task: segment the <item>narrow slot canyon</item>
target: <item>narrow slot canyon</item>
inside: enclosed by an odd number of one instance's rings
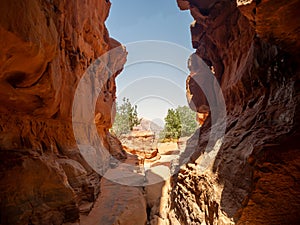
[[[220,224],[295,225],[300,223],[300,181],[299,82],[300,72],[299,65],[300,1],[204,0],[172,0],[147,2],[143,12],[123,7],[128,3],[110,0],[0,0],[0,7],[0,225],[215,225]],[[115,128],[123,96],[122,92],[132,96],[133,106],[138,103],[138,111],[146,116],[149,109],[160,115],[162,107],[175,108],[169,112],[176,114],[182,98],[197,117],[197,125],[191,134],[183,135],[183,117],[179,118],[181,133],[172,140],[165,132],[163,140],[159,135],[167,125],[159,122],[168,117],[161,115],[148,120],[140,117],[125,136]],[[180,13],[190,13],[190,43],[179,35],[187,17],[179,17]],[[112,3],[125,13],[116,17],[111,16]],[[177,84],[176,73],[184,75],[183,92]],[[131,34],[130,26],[140,35],[127,40],[124,35]],[[156,10],[154,4],[161,4],[160,13],[155,17],[149,13]],[[162,94],[148,92],[148,87],[170,95],[170,100]],[[167,17],[167,13],[171,13],[171,4],[175,5],[177,14]],[[174,38],[169,40],[163,34],[171,31],[178,32],[168,34]],[[136,22],[138,14],[144,16],[144,20]],[[156,70],[166,77],[157,79]],[[136,23],[124,25],[127,21],[123,16]],[[158,29],[150,35],[147,30]],[[127,43],[118,39],[119,33]],[[141,77],[143,69],[147,77]],[[161,21],[161,27],[154,24]]]

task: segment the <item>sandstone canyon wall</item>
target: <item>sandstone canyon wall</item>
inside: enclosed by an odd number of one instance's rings
[[[199,165],[206,156],[205,147],[208,141],[211,122],[210,116],[202,126],[198,145],[190,163],[180,169],[179,173],[172,179],[171,208],[174,214],[169,217],[183,224],[298,224],[300,204],[299,107],[299,19],[298,15],[299,1],[274,1],[186,0],[177,0],[179,7],[184,10],[189,9],[195,20],[191,27],[193,47],[197,50],[189,63],[191,74],[188,79],[188,97],[192,108],[200,113],[205,113],[210,109],[206,99],[195,80],[202,75],[197,69],[197,56],[201,57],[214,72],[223,92],[227,112],[226,131],[220,149],[205,169]],[[78,223],[80,214],[89,212],[100,192],[100,177],[81,155],[73,133],[72,122],[72,107],[74,94],[81,77],[97,58],[121,44],[109,37],[104,22],[108,15],[110,4],[108,0],[23,0],[1,0],[0,5],[0,192],[0,224],[67,224]],[[95,73],[95,83],[104,88],[98,97],[92,88],[86,92],[93,99],[98,99],[95,109],[95,120],[102,145],[120,159],[125,157],[119,142],[108,131],[111,125],[115,95],[115,78],[126,61],[126,50],[120,47],[117,55],[105,58],[106,66],[118,72],[111,74],[102,67],[93,66]],[[87,126],[82,126],[83,138],[94,139]],[[111,211],[105,200],[98,204],[102,207],[105,203],[105,212]],[[111,186],[110,182],[102,179],[102,186]],[[100,170],[105,170],[107,165],[101,165]],[[129,209],[121,200],[122,208]],[[128,221],[129,216],[121,211]],[[144,220],[145,212],[140,214]],[[140,195],[140,190],[133,190]]]
[[[116,41],[110,38],[104,23],[109,13],[110,2],[106,0],[69,1],[51,0],[2,0],[0,4],[0,124],[0,178],[0,192],[1,196],[0,213],[0,224],[60,224],[79,221],[79,212],[88,212],[99,192],[100,177],[86,162],[79,152],[72,130],[72,104],[75,91],[80,79],[86,70],[97,58],[111,49],[121,45]],[[95,95],[94,90],[88,90],[91,98],[98,98],[95,112],[98,131],[103,144],[108,150],[113,145],[120,145],[108,131],[111,126],[111,112],[115,98],[115,77],[121,70],[126,60],[126,52],[124,48],[120,48],[118,54],[106,61],[110,68],[115,68],[117,72],[112,75],[102,69],[95,67],[95,83],[104,86],[99,96]],[[112,153],[122,158],[125,154],[121,151]],[[81,131],[88,134],[87,130]],[[105,165],[101,169],[105,171]]]
[[[211,160],[211,164],[204,168],[200,166],[207,154],[205,148],[208,140],[211,122],[210,116],[205,122],[201,130],[198,145],[190,163],[181,169],[177,176],[173,178],[172,191],[172,207],[178,220],[183,224],[299,224],[300,196],[300,186],[299,125],[299,54],[300,50],[299,33],[299,16],[300,2],[296,0],[290,1],[241,1],[219,0],[210,1],[202,0],[176,0],[180,9],[190,11],[195,20],[191,25],[192,43],[196,51],[189,63],[191,74],[187,80],[188,98],[193,109],[199,112],[207,112],[209,106],[203,92],[195,81],[202,74],[194,64],[196,56],[200,56],[212,70],[220,85],[225,99],[227,113],[226,130],[219,151]]]

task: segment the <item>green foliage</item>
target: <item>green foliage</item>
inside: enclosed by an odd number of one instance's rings
[[[117,136],[128,133],[132,130],[134,126],[138,125],[140,122],[137,115],[137,107],[135,104],[133,107],[128,98],[123,98],[123,104],[119,106],[117,105],[116,115],[112,130]]]
[[[189,136],[194,133],[198,126],[196,119],[195,112],[192,111],[189,107],[185,106],[178,106],[175,110],[173,109],[169,109],[168,112],[167,116],[165,118],[165,125],[164,130],[160,133],[160,137],[163,141],[170,140],[179,139],[180,137]]]
[[[193,111],[187,106],[178,106],[178,108],[176,110],[179,114],[181,122],[181,135],[182,137],[186,137],[192,135],[198,127],[198,124],[196,120],[196,113]]]
[[[181,135],[181,124],[179,112],[173,109],[168,109],[168,111],[167,115],[164,120],[165,120],[165,126],[163,131],[162,132],[164,139],[178,139]]]

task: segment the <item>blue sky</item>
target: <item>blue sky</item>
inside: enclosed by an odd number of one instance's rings
[[[123,72],[117,77],[117,91],[118,103],[125,97],[129,98],[132,103],[137,105],[139,116],[147,118],[156,121],[163,120],[167,113],[167,109],[181,105],[186,105],[185,90],[185,81],[188,73],[187,66],[187,60],[192,51],[189,25],[193,20],[188,11],[180,11],[175,0],[110,0],[112,4],[109,16],[106,22],[107,27],[111,36],[126,46],[128,53],[128,61],[124,68]],[[157,40],[157,42],[143,42],[146,40]]]

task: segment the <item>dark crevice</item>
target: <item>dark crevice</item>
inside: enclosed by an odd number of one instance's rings
[[[147,205],[146,209],[147,217],[147,224],[150,224],[151,216],[151,207]]]
[[[12,72],[6,76],[8,76],[8,78],[6,80],[12,87],[17,88],[18,88],[18,84],[19,86],[26,78],[27,74],[23,72],[19,71],[14,71],[16,72]]]

